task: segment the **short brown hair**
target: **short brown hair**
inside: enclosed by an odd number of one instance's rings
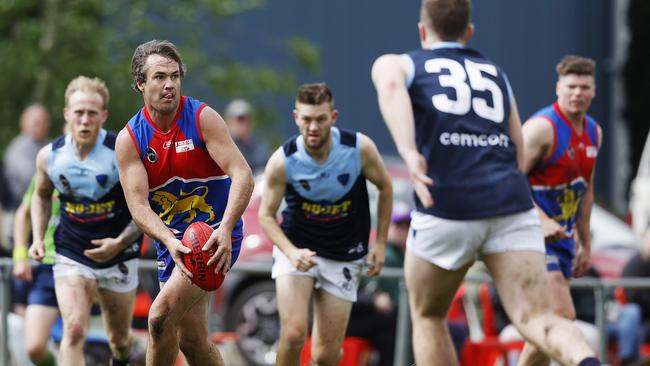
[[[579,56],[575,55],[567,55],[557,64],[556,69],[557,73],[559,77],[564,76],[570,74],[585,75],[589,75],[594,76],[596,71],[596,65],[595,61],[589,58]]]
[[[328,87],[323,81],[319,83],[305,84],[299,87],[298,92],[296,98],[296,103],[306,104],[313,105],[319,105],[323,103],[330,103],[331,106],[334,107],[334,97],[331,91]]]
[[[94,93],[99,94],[103,101],[103,108],[106,110],[109,102],[109,92],[107,87],[104,81],[96,77],[95,78],[91,78],[84,76],[78,76],[70,82],[66,88],[64,96],[65,100],[65,105],[67,108],[71,95],[76,92],[81,91],[87,93]]]
[[[442,41],[454,41],[459,39],[464,36],[470,21],[471,7],[470,0],[422,0],[420,16],[421,21],[426,27],[435,32]]]
[[[156,54],[175,61],[179,66],[181,80],[184,77],[186,69],[179,52],[175,45],[171,42],[166,40],[151,40],[151,41],[141,44],[135,50],[132,58],[131,71],[133,78],[133,89],[141,93],[136,84],[146,82],[146,70],[143,68],[149,55]]]

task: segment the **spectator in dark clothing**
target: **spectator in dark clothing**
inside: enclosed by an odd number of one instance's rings
[[[625,292],[626,300],[639,305],[642,311],[641,317],[645,335],[645,340],[646,342],[650,341],[650,290],[646,289],[626,289]],[[622,272],[622,277],[641,277],[650,278],[650,261],[644,260],[640,254],[637,254],[631,258],[625,266]]]
[[[229,103],[225,112],[225,120],[230,130],[231,135],[235,143],[250,166],[253,172],[263,169],[270,156],[269,148],[265,141],[258,138],[254,133],[255,126],[252,119],[252,109],[249,103],[242,99],[236,99]]]

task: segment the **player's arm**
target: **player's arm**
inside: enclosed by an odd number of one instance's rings
[[[205,141],[208,152],[213,159],[231,179],[231,185],[223,217],[219,226],[213,233],[202,249],[207,251],[214,243],[218,245],[216,252],[207,264],[216,263],[215,273],[220,271],[224,274],[230,269],[232,246],[231,238],[233,228],[244,212],[249,202],[254,186],[254,182],[250,167],[230,136],[229,129],[219,114],[210,107],[205,107],[200,113],[200,128]]]
[[[35,190],[32,196],[31,207],[32,237],[33,242],[28,253],[36,260],[41,261],[44,256],[44,244],[43,240],[51,212],[51,198],[54,187],[47,173],[47,169],[48,159],[51,152],[51,145],[47,145],[41,149],[37,155],[36,161]]]
[[[529,120],[525,123],[521,129],[521,134],[523,138],[523,148],[519,150],[523,153],[523,170],[525,174],[529,174],[539,162],[546,158],[550,157],[551,151],[554,141],[554,131],[550,122],[543,118],[537,117]],[[566,236],[566,229],[547,215],[545,211],[534,202],[535,209],[536,209],[540,218],[546,243],[556,242]]]
[[[521,150],[523,157],[523,172],[528,175],[538,163],[544,159],[549,158],[554,141],[554,131],[550,121],[540,117],[536,117],[527,121],[520,129],[523,140],[523,145],[521,149],[517,146],[518,150]]]
[[[107,262],[114,258],[126,248],[131,245],[142,235],[142,231],[138,227],[134,221],[131,221],[123,230],[117,238],[104,238],[91,240],[91,243],[96,246],[96,248],[84,250],[84,255],[88,257],[96,262],[101,263]]]
[[[277,221],[276,214],[284,196],[286,188],[287,180],[282,150],[278,149],[272,155],[267,163],[264,173],[264,185],[262,189],[261,201],[258,216],[260,224],[265,233],[272,242],[289,258],[291,262],[298,270],[305,271],[317,264],[312,258],[316,253],[308,249],[300,249],[294,246],[282,230]]]
[[[28,204],[27,205],[24,198],[23,200],[15,212],[13,234],[14,241],[13,254],[13,265],[12,272],[15,277],[24,281],[32,281],[32,276],[31,265],[29,264],[28,257],[28,242],[27,244],[30,228],[30,210]],[[27,199],[31,200],[31,194]]]
[[[373,65],[371,74],[378,96],[378,102],[382,116],[392,136],[400,155],[407,165],[418,197],[425,207],[433,207],[433,199],[428,187],[434,183],[431,178],[427,176],[427,163],[424,157],[418,152],[415,141],[415,126],[410,97],[406,85],[408,65],[406,60],[401,56],[393,54],[387,54],[378,58]]]
[[[144,233],[166,246],[176,265],[186,277],[192,277],[191,273],[184,265],[181,257],[182,253],[188,254],[192,251],[182,244],[165,225],[157,214],[151,208],[148,199],[148,175],[126,128],[124,128],[118,135],[116,142],[116,155],[120,180],[125,196],[129,210],[134,221]]]
[[[576,219],[576,228],[578,236],[576,242],[578,246],[576,249],[576,261],[574,271],[574,275],[577,277],[584,275],[588,269],[591,250],[591,239],[590,220],[594,199],[594,185],[595,167],[592,172],[587,189],[581,201]],[[598,148],[600,148],[602,140],[602,131],[598,125]]]
[[[374,142],[365,135],[360,135],[361,159],[363,175],[372,183],[376,186],[379,192],[377,207],[377,214],[378,218],[376,242],[371,249],[368,256],[369,266],[368,276],[373,276],[379,274],[384,264],[385,256],[385,251],[392,208],[393,196],[393,191],[392,182]]]

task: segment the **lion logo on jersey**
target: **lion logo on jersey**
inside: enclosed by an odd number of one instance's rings
[[[208,186],[200,186],[187,193],[181,191],[180,198],[168,192],[160,191],[155,192],[150,199],[162,207],[162,212],[159,213],[160,218],[169,226],[174,218],[174,216],[179,214],[183,215],[187,213],[188,217],[182,221],[189,223],[195,219],[199,211],[209,214],[208,222],[214,220],[215,216],[211,206],[206,202],[205,198],[208,192]],[[194,193],[201,189],[205,191],[200,195]]]
[[[554,220],[563,221],[568,220],[575,217],[577,212],[583,195],[582,192],[575,193],[568,185],[564,189],[561,195],[556,199],[559,205],[561,210],[560,214],[553,217]]]

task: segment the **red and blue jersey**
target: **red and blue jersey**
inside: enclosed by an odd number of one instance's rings
[[[166,132],[161,131],[152,120],[145,106],[128,122],[126,127],[137,149],[148,175],[149,191],[149,201],[152,208],[177,237],[181,238],[186,228],[194,221],[203,221],[215,228],[220,224],[228,198],[231,180],[211,157],[207,149],[201,132],[199,116],[206,104],[192,98],[182,96],[173,126]],[[243,235],[241,218],[233,230],[233,237]]]
[[[540,161],[529,173],[529,181],[535,203],[551,218],[566,227],[566,237],[557,243],[553,246],[560,245],[573,254],[575,220],[583,197],[587,190],[595,164],[598,153],[598,123],[591,117],[587,115],[583,121],[582,133],[578,134],[571,123],[562,112],[556,103],[537,112],[532,118],[544,118],[550,122],[554,130],[554,140],[549,157]]]

